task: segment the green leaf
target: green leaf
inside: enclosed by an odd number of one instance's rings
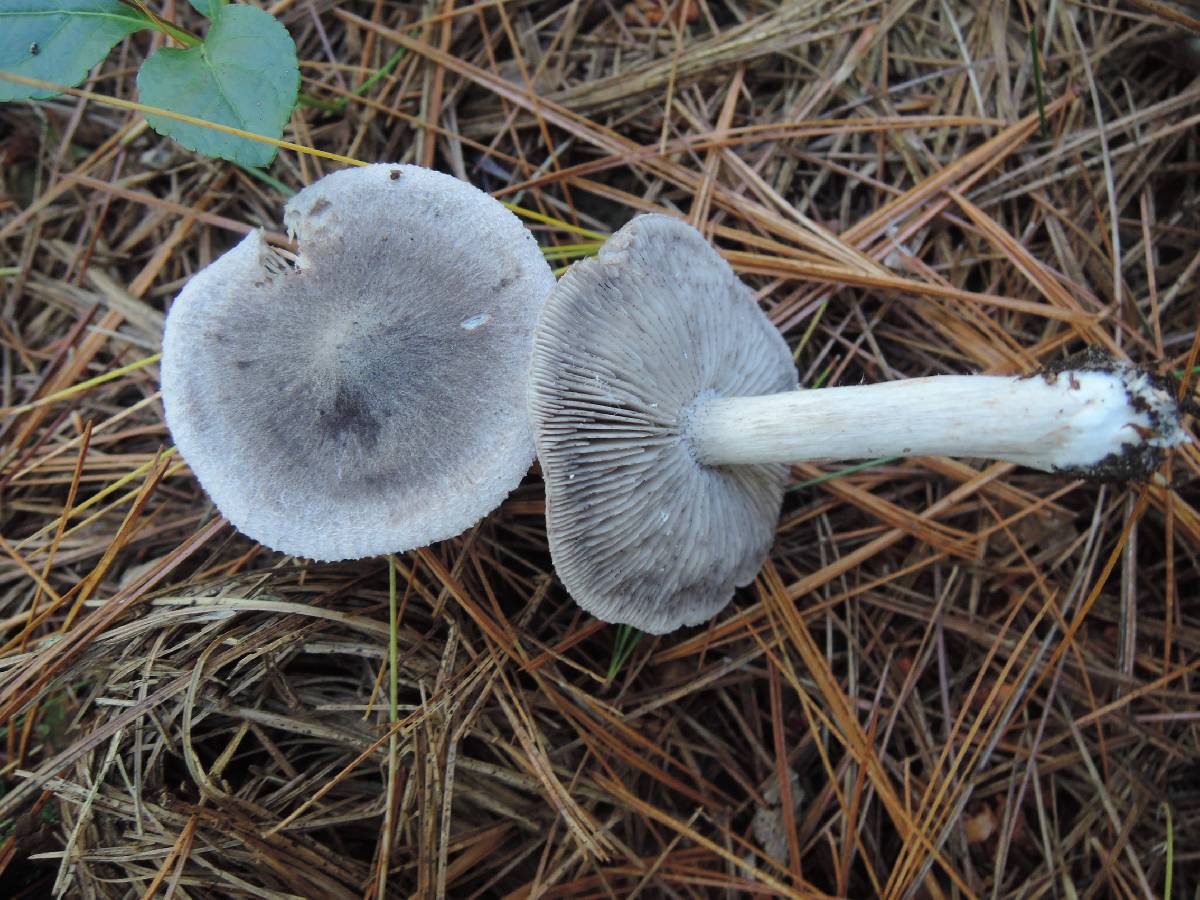
[[[137,10],[113,0],[0,0],[0,70],[29,78],[73,86],[83,81],[92,67],[101,60],[116,43],[129,34],[152,26],[150,20]],[[55,96],[58,91],[35,88],[0,78],[0,101],[34,98],[39,99]]]
[[[210,19],[215,20],[220,12],[222,7],[226,6],[227,0],[189,0],[192,7],[202,15]]]
[[[141,102],[220,124],[278,139],[295,104],[299,85],[299,73],[294,42],[282,24],[261,9],[236,4],[221,9],[202,44],[190,49],[161,48],[143,64],[137,79]],[[148,113],[145,117],[156,131],[173,138],[189,149],[252,167],[270,164],[277,150],[274,146]]]

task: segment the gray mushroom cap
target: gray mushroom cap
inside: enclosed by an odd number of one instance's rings
[[[561,581],[580,606],[602,619],[658,634],[705,621],[729,602],[735,588],[752,582],[772,544],[787,472],[787,465],[702,466],[684,437],[689,413],[699,398],[766,394],[795,389],[798,378],[785,342],[758,307],[750,291],[696,229],[664,215],[643,215],[632,220],[606,243],[598,257],[576,263],[559,282],[543,308],[535,335],[530,384],[530,408],[538,454],[546,484],[548,532],[553,561]]]
[[[254,233],[190,280],[170,310],[163,341],[162,384],[166,420],[179,449],[220,511],[241,531],[272,549],[321,560],[356,558],[409,549],[456,535],[495,508],[519,482],[532,460],[533,449],[526,404],[528,362],[536,316],[555,280],[534,239],[520,221],[490,196],[450,176],[414,166],[381,164],[335,172],[297,194],[286,206],[285,222],[300,244],[294,268]]]

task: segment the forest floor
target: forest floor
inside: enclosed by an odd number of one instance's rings
[[[1095,484],[990,461],[931,458],[794,466],[773,550],[758,579],[709,624],[656,638],[599,622],[579,610],[552,574],[539,472],[466,535],[396,557],[321,565],[265,550],[229,527],[196,483],[163,423],[157,362],[165,311],[187,279],[256,227],[278,234],[285,199],[342,163],[286,148],[263,173],[197,155],[154,133],[139,112],[102,99],[136,100],[135,71],[159,42],[147,32],[124,41],[84,86],[96,95],[0,106],[0,588],[0,894],[7,897],[622,897],[639,896],[1200,897],[1200,450],[1176,450],[1147,484]],[[1200,314],[1200,11],[1156,0],[634,0],[622,2],[283,0],[262,4],[286,25],[299,47],[303,92],[320,102],[297,107],[284,139],[347,158],[433,165],[540,215],[527,221],[555,267],[596,251],[596,240],[645,210],[684,216],[726,253],[793,350],[802,386],[845,385],[943,373],[1030,373],[1091,345],[1152,368],[1194,400]],[[154,0],[157,13],[197,33],[204,23],[186,2]],[[399,664],[388,672],[389,634],[398,642]]]

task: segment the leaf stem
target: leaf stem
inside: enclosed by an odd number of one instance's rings
[[[1163,900],[1171,900],[1173,891],[1174,847],[1174,832],[1172,812],[1170,804],[1164,801],[1162,805],[1166,814],[1165,868]]]
[[[361,84],[350,92],[354,97],[362,96],[372,87],[391,72],[407,52],[406,48],[400,48],[374,73]],[[322,99],[306,93],[301,93],[298,99],[301,104],[309,107],[321,109],[328,112],[342,112],[350,99],[344,96],[332,101]]]
[[[1048,129],[1045,111],[1045,98],[1039,51],[1039,32],[1036,20],[1031,23],[1030,44],[1032,59],[1032,68],[1034,80],[1037,107],[1039,116],[1040,134],[1043,139],[1048,136]]]
[[[786,489],[789,493],[810,487],[848,475],[894,462],[904,458],[900,456],[892,456],[869,460],[790,485]]]
[[[614,643],[613,652],[606,679],[611,682],[620,672],[632,655],[638,644],[643,636],[643,632],[623,623],[618,629]]]
[[[345,101],[328,101],[303,92],[297,96],[297,101],[300,105],[333,113],[339,112],[345,107]]]
[[[143,0],[131,0],[134,6],[148,19],[149,23],[154,29],[176,41],[186,48],[190,48],[201,45],[202,41],[199,37],[192,34],[167,21],[146,6]]]
[[[235,162],[235,164],[247,174],[268,185],[284,196],[289,198],[295,195],[296,191],[267,172],[261,169]]]
[[[389,714],[391,723],[398,721],[398,602],[397,579],[397,562],[394,555],[388,555],[389,577],[389,661],[388,665],[389,677]]]

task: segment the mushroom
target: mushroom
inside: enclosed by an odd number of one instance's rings
[[[166,421],[180,451],[217,507],[239,530],[270,548],[319,560],[358,558],[417,547],[458,534],[495,508],[526,474],[534,453],[526,403],[529,354],[538,311],[555,280],[533,237],[518,219],[490,196],[449,175],[410,165],[378,164],[331,173],[288,201],[283,219],[300,247],[293,267],[255,231],[189,281],[170,310],[163,339],[162,384]]]
[[[659,634],[704,621],[727,604],[735,588],[752,582],[771,546],[790,464],[801,460],[870,458],[896,455],[948,455],[1005,459],[1035,468],[1105,476],[1148,477],[1165,449],[1187,440],[1174,399],[1153,378],[1128,365],[1096,357],[1075,368],[1026,377],[938,376],[871,385],[797,391],[797,376],[788,347],[728,265],[696,230],[661,214],[636,217],[609,240],[595,258],[576,263],[560,281],[543,307],[535,335],[530,384],[530,409],[545,484],[550,547],[558,576],[579,605],[600,618]]]

